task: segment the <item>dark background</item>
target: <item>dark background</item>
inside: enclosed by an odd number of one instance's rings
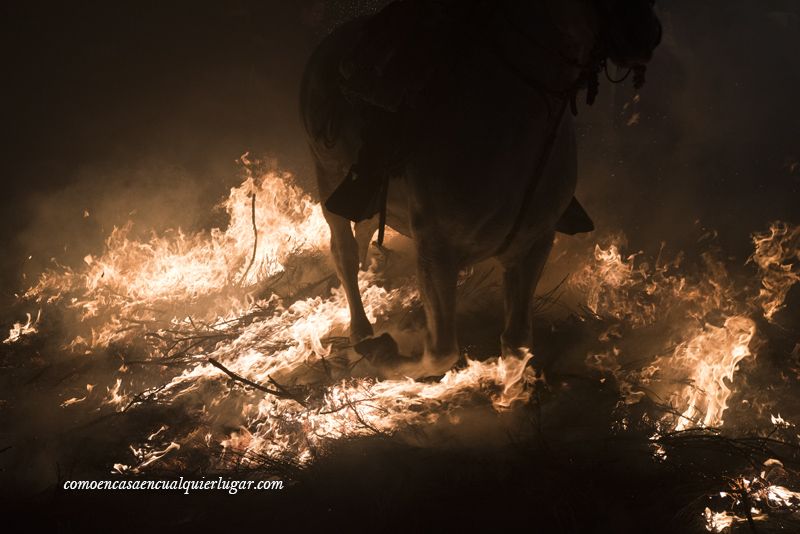
[[[111,226],[131,218],[156,229],[178,224],[191,229],[218,222],[210,208],[238,180],[235,159],[243,153],[275,158],[280,166],[297,174],[301,183],[311,184],[311,173],[296,103],[302,68],[315,43],[338,22],[384,2],[316,0],[218,2],[6,2],[0,8],[2,24],[2,206],[0,280],[4,299],[28,282],[21,279],[48,265],[52,258],[69,264],[98,249]],[[716,229],[728,253],[746,258],[749,234],[777,218],[797,222],[800,217],[800,4],[792,0],[664,0],[659,3],[666,35],[650,68],[640,102],[633,104],[631,88],[603,83],[598,104],[579,113],[580,180],[579,196],[602,230],[623,230],[636,248],[648,248],[666,240],[673,247],[691,247],[701,227]],[[639,112],[638,125],[626,125]]]

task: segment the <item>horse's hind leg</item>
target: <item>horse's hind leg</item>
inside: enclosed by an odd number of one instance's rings
[[[532,246],[525,255],[513,259],[501,258],[504,268],[505,326],[501,339],[502,355],[510,355],[521,356],[524,351],[532,349],[531,303],[536,286],[540,278],[553,244],[554,232],[549,232]]]

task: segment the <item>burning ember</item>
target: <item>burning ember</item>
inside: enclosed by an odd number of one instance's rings
[[[443,423],[456,425],[465,414],[479,410],[498,418],[526,404],[542,382],[529,365],[533,355],[520,359],[471,360],[436,381],[375,380],[369,363],[359,359],[346,338],[349,317],[345,297],[327,260],[328,229],[319,206],[295,185],[290,174],[263,170],[243,156],[246,177],[222,204],[230,219],[226,228],[190,234],[177,230],[142,240],[131,238],[132,224],[112,230],[102,255],[87,255],[81,267],[49,269],[22,298],[33,307],[24,322],[13,324],[5,344],[20,344],[64,324],[63,348],[90,358],[123,355],[118,371],[106,384],[91,384],[64,397],[63,410],[90,404],[104,410],[131,411],[152,403],[180,406],[188,415],[187,422],[162,421],[130,446],[130,455],[112,466],[115,473],[138,473],[181,463],[191,450],[217,469],[270,457],[308,465],[335,440],[379,434],[412,439],[416,431]],[[663,461],[669,453],[668,441],[677,434],[702,431],[718,432],[738,391],[740,365],[757,357],[759,327],[776,320],[792,285],[800,279],[800,228],[777,222],[767,232],[754,234],[752,262],[759,278],[757,293],[730,273],[726,264],[711,253],[704,254],[699,268],[685,268],[682,256],[645,261],[643,254],[625,254],[621,235],[597,245],[570,279],[569,288],[584,301],[578,316],[603,326],[585,361],[601,381],[612,380],[619,392],[620,431],[643,422],[652,423],[655,457]],[[737,478],[724,493],[730,504],[705,508],[707,530],[721,532],[738,521],[754,521],[771,510],[798,511],[798,493],[772,481],[766,472]],[[420,307],[413,277],[389,278],[378,260],[359,279],[367,316],[381,328],[408,339],[418,339],[418,327],[402,319]],[[637,407],[646,407],[641,422],[633,419]]]

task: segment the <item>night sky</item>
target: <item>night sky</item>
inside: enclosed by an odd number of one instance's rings
[[[3,298],[20,289],[22,272],[34,273],[54,257],[69,263],[98,248],[111,226],[131,218],[157,229],[177,224],[193,229],[218,223],[210,207],[238,180],[234,160],[243,152],[275,158],[281,167],[296,173],[303,184],[311,184],[311,168],[299,119],[297,93],[304,63],[317,41],[339,21],[374,8],[381,2],[299,0],[243,1],[215,2],[5,2],[0,9],[3,41],[2,240],[4,247],[0,268]],[[790,0],[666,0],[660,3],[666,38],[657,51],[639,102],[632,103],[632,88],[602,83],[600,98],[593,109],[582,108],[578,117],[580,162],[579,197],[602,231],[624,230],[638,249],[665,241],[676,247],[692,247],[699,226],[718,230],[721,245],[733,255],[747,254],[748,234],[776,218],[800,223],[800,3]]]

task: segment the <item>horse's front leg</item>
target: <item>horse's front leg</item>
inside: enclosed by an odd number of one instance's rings
[[[504,356],[522,356],[525,351],[532,349],[532,340],[531,301],[552,247],[554,238],[554,232],[549,232],[539,240],[523,255],[513,258],[500,258],[505,270],[504,271],[505,324],[501,339],[501,349]]]
[[[338,277],[343,287],[348,303],[351,321],[350,326],[350,338],[353,344],[373,336],[373,328],[365,312],[358,285],[359,255],[359,248],[349,221],[324,209],[323,213],[330,227],[331,235],[330,247]]]

